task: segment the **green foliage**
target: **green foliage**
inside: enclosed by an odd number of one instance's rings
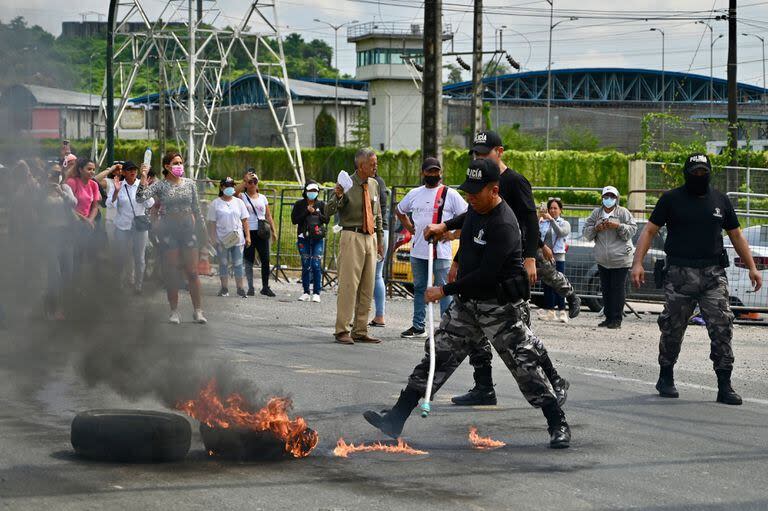
[[[0,88],[15,83],[26,83],[100,94],[105,73],[106,38],[102,36],[87,38],[55,37],[38,26],[29,27],[23,17],[16,17],[6,24],[0,21],[0,61],[5,65],[0,81]],[[333,49],[325,42],[317,39],[307,42],[299,34],[291,33],[284,40],[287,74],[292,77],[315,77],[332,78],[336,76],[336,71],[332,66]],[[137,76],[131,95],[136,96],[158,91],[160,82],[156,55],[151,55]],[[235,45],[230,56],[229,65],[222,79],[229,80],[253,72],[253,66],[241,45]],[[127,53],[115,59],[115,72],[117,77],[119,66],[132,66],[132,61]],[[276,62],[275,58],[262,48],[259,53],[259,61],[264,62]],[[181,39],[185,38],[185,30],[174,27],[173,32]],[[215,50],[212,45],[201,56],[210,58]],[[126,38],[118,34],[115,39],[116,49]],[[267,43],[274,44],[272,40],[266,39]]]
[[[357,110],[357,115],[350,130],[351,138],[348,144],[351,147],[359,148],[360,147],[366,147],[370,145],[370,123],[369,108],[362,108]]]
[[[447,84],[454,84],[459,83],[464,81],[462,74],[462,68],[455,64],[450,63],[443,66],[443,68],[448,70],[449,72],[447,79]]]
[[[592,152],[596,152],[600,150],[600,141],[596,135],[586,127],[568,126],[561,130],[558,136],[559,140],[556,146],[561,149],[568,150]]]
[[[516,123],[511,126],[503,126],[498,131],[504,143],[504,148],[519,151],[529,151],[534,150],[539,151],[545,149],[545,138],[521,132],[519,123]]]
[[[324,106],[315,121],[316,147],[335,147],[337,144],[337,127],[335,119],[326,110]]]
[[[491,128],[493,125],[491,119],[491,105],[487,102],[483,102],[482,107],[482,117],[484,126],[488,129],[493,129]]]

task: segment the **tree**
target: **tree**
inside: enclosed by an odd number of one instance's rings
[[[351,139],[349,143],[350,146],[359,148],[362,147],[366,147],[370,145],[370,120],[368,107],[367,106],[357,110],[357,115],[350,131]]]
[[[460,83],[464,81],[461,68],[454,64],[450,63],[442,67],[450,72],[449,73],[447,79],[447,83],[452,84]]]
[[[326,110],[324,106],[315,121],[315,143],[316,147],[335,147],[337,144],[337,126],[336,121]]]
[[[511,68],[507,65],[500,61],[497,66],[495,62],[490,61],[486,62],[483,68],[483,77],[496,76],[500,76],[512,73],[511,72]]]

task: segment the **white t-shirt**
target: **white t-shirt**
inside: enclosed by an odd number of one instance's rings
[[[258,220],[266,220],[266,210],[268,205],[268,201],[265,195],[260,193],[258,197],[255,199],[247,195],[247,192],[244,192],[239,196],[244,203],[249,214],[249,230],[256,230],[258,225]],[[252,203],[253,209],[251,206]]]
[[[107,191],[106,189],[107,203],[110,200],[114,192],[114,184],[112,180],[108,176],[106,179],[106,185]],[[114,222],[115,218],[117,215],[117,210],[113,208],[108,208],[105,213],[105,220],[110,222]]]
[[[242,225],[242,220],[247,219],[249,215],[244,203],[234,196],[230,201],[224,201],[220,196],[210,203],[207,213],[207,221],[216,223],[216,230],[217,238],[221,240],[233,231],[237,232],[239,236],[239,241],[238,245],[245,245],[245,240]]]
[[[437,212],[435,201],[437,193],[442,187],[429,188],[422,186],[409,191],[397,207],[401,214],[411,214],[416,233],[413,239],[410,256],[420,259],[429,259],[429,245],[424,238],[422,230],[432,223]],[[448,188],[441,222],[447,221],[465,212],[469,206],[457,191]],[[437,258],[451,260],[453,256],[450,242],[439,242],[437,249]]]

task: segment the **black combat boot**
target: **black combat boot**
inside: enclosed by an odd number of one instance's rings
[[[717,402],[732,405],[742,405],[742,398],[733,389],[731,385],[731,370],[716,370],[716,373],[718,381],[718,389]]]
[[[545,374],[553,387],[557,398],[558,404],[561,408],[564,405],[567,399],[567,392],[570,386],[569,382],[558,374],[549,357],[548,353],[545,353],[540,359],[540,365]]]
[[[412,411],[418,404],[421,395],[415,390],[407,386],[401,393],[396,403],[391,410],[384,410],[380,413],[370,410],[365,412],[363,416],[369,423],[389,436],[396,439],[400,436],[405,423]]]
[[[561,408],[556,404],[552,404],[542,408],[543,413],[547,420],[548,426],[548,431],[550,435],[550,448],[557,449],[568,448],[571,440],[571,434],[569,426],[566,421],[565,415]]]
[[[660,375],[656,385],[656,389],[661,397],[674,398],[679,398],[679,393],[675,386],[673,370],[674,366],[670,365],[671,366],[660,366]]]
[[[475,368],[474,373],[475,386],[465,394],[452,397],[451,400],[455,405],[464,406],[496,405],[497,401],[492,380],[492,371],[491,366]]]
[[[566,297],[566,299],[568,306],[568,315],[570,319],[576,318],[580,314],[581,300],[579,296],[574,291]]]

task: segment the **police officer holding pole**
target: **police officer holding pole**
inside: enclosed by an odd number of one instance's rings
[[[473,158],[490,159],[500,168],[499,195],[513,211],[520,229],[522,238],[522,255],[531,286],[533,286],[538,278],[567,300],[570,318],[575,318],[580,312],[580,299],[563,273],[557,271],[551,249],[540,241],[537,212],[530,183],[523,175],[506,166],[502,160],[504,150],[502,140],[498,134],[492,131],[481,131],[474,136],[471,152]],[[488,342],[474,345],[469,355],[469,362],[473,366],[475,386],[465,394],[453,397],[452,402],[457,405],[469,406],[480,405],[493,405],[497,403],[492,376],[492,351]],[[542,366],[562,405],[566,401],[569,382],[557,373],[546,351],[542,346],[543,351]],[[430,236],[441,237],[447,232],[462,228],[466,214],[455,217],[442,224],[430,225]],[[457,267],[455,261],[449,273],[449,282],[455,278]],[[526,302],[526,322],[530,324],[530,309]]]
[[[727,254],[723,248],[722,231],[726,231],[736,252],[749,271],[749,278],[756,292],[762,287],[762,278],[755,266],[749,245],[742,233],[733,206],[724,194],[710,187],[711,163],[705,154],[694,154],[687,159],[683,169],[685,184],[666,193],[661,197],[639,239],[631,272],[633,284],[638,287],[645,282],[643,260],[654,238],[662,226],[667,225],[667,236],[664,249],[667,255],[664,280],[666,303],[658,321],[661,333],[659,348],[660,375],[656,387],[662,397],[677,398],[679,394],[674,382],[673,368],[678,358],[687,323],[698,303],[712,344],[710,355],[718,381],[717,402],[733,405],[742,405],[742,398],[732,389],[731,379],[734,357],[731,344],[734,316],[730,308],[728,282],[725,269],[729,264]]]
[[[456,281],[440,287],[429,287],[424,295],[427,302],[436,302],[449,294],[455,297],[435,334],[435,366],[433,394],[442,386],[471,351],[489,340],[514,377],[522,393],[531,405],[542,409],[547,421],[551,448],[569,447],[571,433],[552,386],[540,365],[544,347],[530,329],[526,320],[527,308],[526,304],[530,294],[529,278],[523,265],[521,234],[515,215],[499,195],[500,168],[488,158],[471,161],[465,180],[460,189],[465,191],[470,206],[461,232]],[[430,358],[428,352],[410,376],[406,387],[391,410],[381,413],[369,410],[363,415],[367,421],[386,434],[395,438],[399,436],[408,417],[426,391]]]

